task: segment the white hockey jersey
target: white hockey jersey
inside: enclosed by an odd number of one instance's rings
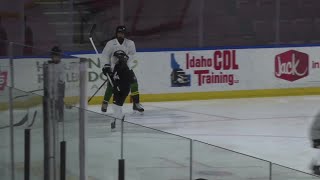
[[[127,64],[129,68],[129,69],[133,69],[136,65],[137,61],[134,60],[134,57],[136,52],[135,43],[131,40],[125,38],[123,43],[121,45],[116,38],[107,42],[107,43],[102,52],[102,59],[105,60],[106,60],[106,64],[110,64],[113,71],[115,64],[116,64],[118,60],[117,58],[113,56],[114,52],[118,50],[123,50],[129,57]]]

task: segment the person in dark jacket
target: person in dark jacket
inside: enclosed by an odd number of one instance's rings
[[[320,112],[317,112],[319,113],[315,116],[313,121],[311,125],[310,132],[310,137],[311,143],[313,148],[320,149]],[[320,151],[319,153],[312,161],[312,166],[311,168],[314,174],[319,175],[320,175]]]

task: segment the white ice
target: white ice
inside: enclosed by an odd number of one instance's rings
[[[320,108],[320,96],[298,96],[296,97],[283,97],[261,98],[213,100],[170,102],[144,103],[145,111],[144,115],[132,114],[132,104],[124,104],[124,112],[126,112],[126,121],[132,122],[190,138],[236,151],[306,172],[310,172],[310,163],[312,158],[316,155],[317,151],[311,147],[309,137],[309,128],[315,114]],[[99,112],[100,106],[90,106],[91,110]],[[107,114],[112,115],[112,109]]]
[[[314,116],[319,109],[320,96],[299,96],[295,97],[286,97],[235,99],[195,101],[143,103],[145,110],[144,114],[132,113],[132,104],[125,104],[123,108],[126,115],[126,121],[136,124],[124,124],[124,157],[126,161],[126,177],[133,180],[176,180],[189,179],[190,165],[190,140],[158,131],[156,129],[201,141],[202,142],[193,141],[192,161],[193,179],[200,178],[228,180],[239,179],[252,179],[269,180],[269,161],[306,172],[311,172],[309,167],[312,159],[319,152],[312,148],[308,135],[310,126]],[[100,105],[88,107],[94,112],[88,112],[87,141],[88,174],[90,180],[99,180],[106,179],[115,180],[118,176],[118,162],[121,150],[120,146],[121,138],[119,121],[116,128],[113,132],[109,127],[113,119],[107,116],[112,115],[112,107],[105,113],[100,113]],[[59,142],[64,135],[67,142],[67,175],[69,179],[77,177],[79,164],[79,136],[78,132],[79,124],[79,111],[75,108],[65,110],[65,123],[58,126],[65,125],[64,129],[60,128],[58,134]],[[37,109],[38,115],[32,129],[32,171],[31,176],[35,179],[41,179],[42,175],[41,171],[43,154],[42,110],[40,106],[29,110],[31,115]],[[311,176],[293,171],[279,166],[273,166],[272,179],[313,179]],[[24,174],[21,167],[23,163],[23,127],[15,127],[16,164],[19,176]],[[9,129],[4,129],[0,132],[1,137],[6,137],[2,143],[0,150],[5,156],[0,156],[0,175],[6,171],[9,164]],[[257,159],[232,152],[205,144],[200,142],[207,143],[259,158]],[[24,116],[25,111],[18,111],[15,116],[17,120]],[[1,113],[1,117],[8,117],[8,113]],[[151,127],[155,129],[148,129],[141,126]]]

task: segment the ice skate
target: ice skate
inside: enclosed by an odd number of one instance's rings
[[[111,124],[111,128],[112,130],[116,128],[116,118]]]
[[[320,174],[320,166],[318,165],[312,165],[312,171],[314,174],[319,176]]]
[[[103,101],[101,108],[102,113],[103,112],[107,112],[108,102],[107,101]]]
[[[144,112],[144,110],[143,106],[139,103],[134,103],[133,106],[133,110],[136,111],[140,112]]]
[[[316,159],[312,159],[310,166],[310,168],[313,174],[318,175],[319,177],[320,173],[320,166]]]

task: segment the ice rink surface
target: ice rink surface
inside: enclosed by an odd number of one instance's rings
[[[193,143],[192,160],[193,164],[192,171],[193,178],[221,179],[219,180],[248,179],[270,180],[269,165],[268,161],[310,173],[310,162],[317,153],[311,146],[309,138],[309,129],[314,116],[320,109],[320,96],[297,96],[295,97],[282,97],[191,101],[169,102],[143,103],[145,110],[143,114],[133,113],[132,104],[125,104],[123,108],[128,122],[124,126],[124,157],[126,161],[126,177],[133,180],[189,180],[190,174],[190,142],[189,138],[194,139]],[[114,131],[110,127],[112,111],[111,104],[107,113],[100,113],[100,106],[89,106],[87,130],[87,159],[89,180],[116,180],[118,176],[118,163],[121,151],[120,147],[121,137],[119,120]],[[79,169],[79,132],[79,112],[77,108],[65,109],[65,123],[58,122],[57,143],[63,140],[67,141],[67,179],[76,179]],[[31,177],[36,180],[43,178],[43,139],[42,108],[38,106],[25,110],[15,110],[14,116],[16,121],[22,119],[28,111],[31,119],[36,110],[38,115],[31,129],[32,157]],[[23,177],[23,131],[26,126],[15,126],[15,164],[17,177]],[[9,129],[1,129],[1,137],[5,137],[0,148],[1,156],[0,172],[9,176],[8,171],[10,158],[9,147]],[[314,179],[314,177],[274,165],[272,171],[273,179]],[[8,125],[9,112],[2,112],[2,125]],[[259,158],[258,159],[208,145],[214,145]]]
[[[318,152],[311,147],[309,137],[309,129],[314,116],[320,109],[320,96],[297,96],[295,97],[283,97],[261,98],[213,100],[195,101],[165,102],[149,103],[143,103],[145,110],[144,115],[132,114],[132,104],[125,104],[124,109],[127,121],[158,129],[204,142],[253,156],[303,171],[310,172],[309,166],[312,158]],[[89,106],[91,110],[99,112],[101,106]],[[112,109],[110,108],[108,114],[112,113]]]

